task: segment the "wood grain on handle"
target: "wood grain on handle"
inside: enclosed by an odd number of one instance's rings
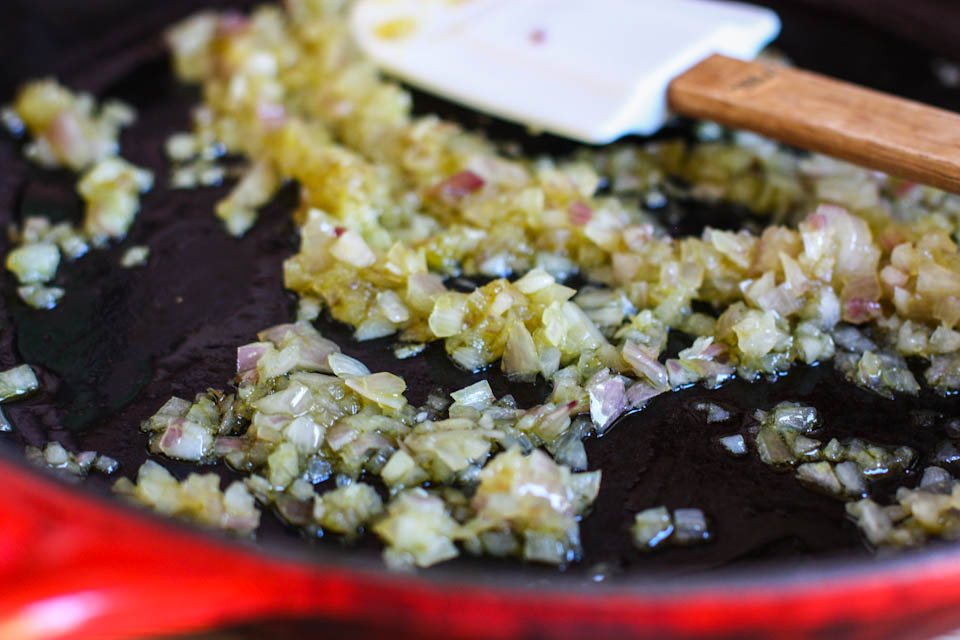
[[[712,120],[728,126],[751,130],[798,147],[817,151],[960,194],[960,115],[809,72],[758,62],[746,62],[715,54],[674,79],[667,88],[670,108],[681,114]]]

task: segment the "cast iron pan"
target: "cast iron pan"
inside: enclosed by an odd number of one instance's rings
[[[960,550],[948,545],[886,557],[872,557],[837,501],[802,488],[791,475],[774,471],[751,456],[739,460],[723,453],[716,438],[742,429],[752,411],[789,399],[817,406],[829,437],[856,437],[917,448],[922,469],[960,415],[957,401],[925,391],[918,397],[886,401],[844,382],[830,366],[798,367],[774,383],[733,382],[714,392],[695,388],[656,398],[645,411],[622,419],[607,435],[586,442],[590,466],[605,471],[600,496],[582,527],[584,559],[568,571],[482,559],[462,559],[410,577],[383,574],[377,545],[368,540],[350,546],[335,538],[306,540],[266,513],[256,549],[104,505],[112,480],[93,474],[75,491],[53,485],[22,466],[23,446],[57,439],[74,451],[95,449],[119,459],[120,473],[131,477],[147,455],[146,439],[137,426],[171,395],[190,396],[209,387],[223,387],[234,373],[235,346],[253,340],[256,330],[290,319],[295,299],[282,289],[281,261],[296,250],[297,238],[288,214],[296,204],[296,188],[285,188],[242,241],[227,236],[210,213],[228,187],[186,191],[168,190],[162,146],[168,134],[188,127],[188,111],[199,93],[174,81],[158,35],[163,25],[197,7],[238,3],[174,1],[153,10],[105,0],[89,6],[56,1],[15,4],[0,37],[7,45],[0,96],[6,102],[24,78],[54,72],[69,85],[136,105],[140,118],[122,136],[123,157],[154,170],[158,179],[126,241],[62,266],[56,279],[69,293],[54,312],[36,312],[17,301],[10,276],[3,278],[0,305],[0,369],[27,361],[41,373],[42,393],[4,408],[16,431],[0,435],[1,472],[10,488],[0,523],[0,592],[19,586],[14,597],[0,596],[0,622],[47,598],[109,587],[114,599],[64,632],[122,636],[170,632],[253,618],[279,618],[196,637],[258,638],[267,630],[296,637],[339,633],[537,636],[697,633],[762,635],[787,630],[921,637],[959,624]],[[951,109],[960,109],[960,95],[937,78],[937,54],[839,15],[779,2],[785,29],[778,46],[802,66]],[[434,389],[454,390],[482,377],[528,406],[544,397],[546,386],[509,384],[496,370],[473,376],[454,367],[437,343],[416,359],[396,361],[389,340],[353,343],[348,328],[323,319],[319,329],[376,370],[393,370],[408,379],[410,402],[419,403]],[[77,220],[81,214],[72,174],[28,166],[11,137],[0,142],[0,224],[35,215]],[[703,507],[711,518],[715,541],[698,547],[642,554],[630,545],[628,530],[634,511],[659,504]],[[418,110],[439,113],[500,138],[516,140],[530,152],[564,154],[573,147],[562,139],[526,136],[520,129],[416,94]],[[697,233],[703,226],[738,227],[749,216],[736,208],[674,203],[660,214],[675,234]],[[708,426],[692,406],[705,398],[732,410],[734,421]],[[128,270],[117,267],[122,250],[135,243],[152,248],[148,267]],[[192,466],[163,460],[176,475],[187,474]],[[679,122],[668,135],[689,135],[689,125]],[[936,577],[930,568],[952,568],[954,575]],[[889,498],[896,486],[879,486],[878,497]],[[470,606],[452,597],[462,592]],[[231,470],[215,467],[226,480]]]

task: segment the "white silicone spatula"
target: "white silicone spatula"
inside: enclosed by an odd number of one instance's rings
[[[355,40],[380,67],[410,83],[468,106],[551,133],[595,144],[608,142],[629,133],[651,134],[660,128],[671,111],[757,131],[794,145],[828,153],[859,163],[955,191],[960,191],[960,116],[814,74],[750,60],[779,33],[779,20],[773,12],[756,6],[716,0],[358,0],[350,20]]]
[[[539,129],[591,143],[608,142],[630,132],[649,134],[659,129],[667,117],[664,89],[672,78],[714,52],[748,60],[779,33],[779,21],[772,11],[747,5],[696,0],[360,0],[352,16],[353,34],[368,54],[383,68],[431,91],[482,110]],[[389,37],[390,25],[408,24],[405,35]]]

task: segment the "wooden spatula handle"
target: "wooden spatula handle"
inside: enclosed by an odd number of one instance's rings
[[[855,163],[960,194],[960,115],[812,73],[761,62],[746,62],[715,54],[675,78],[668,87],[668,103],[678,113],[712,120],[728,126],[751,130],[792,145],[833,155]]]

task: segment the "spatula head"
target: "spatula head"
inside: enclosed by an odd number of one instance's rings
[[[351,17],[353,34],[360,45],[378,65],[409,83],[470,107],[541,130],[590,143],[606,143],[628,133],[651,134],[660,128],[667,117],[666,89],[670,79],[715,52],[743,59],[753,58],[779,32],[779,20],[772,11],[744,4],[704,0],[358,0]]]

